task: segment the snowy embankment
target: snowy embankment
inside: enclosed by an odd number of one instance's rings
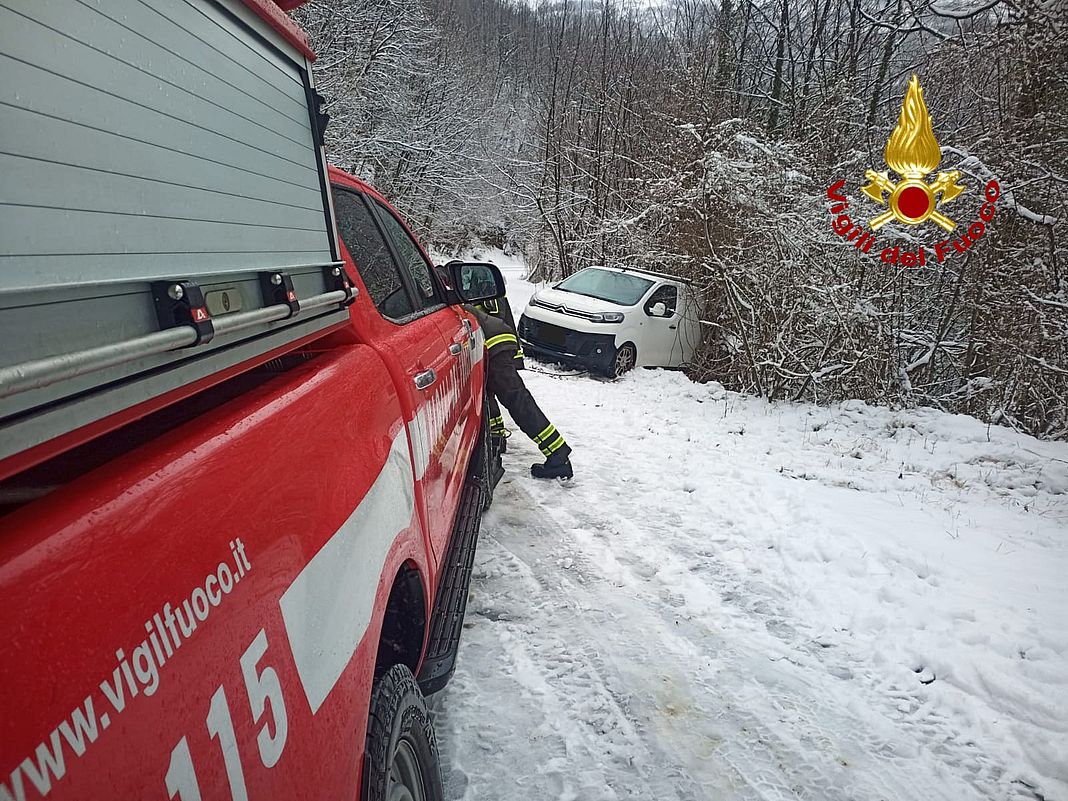
[[[575,485],[534,482],[527,471],[538,452],[517,430],[510,439],[506,477],[485,520],[456,678],[438,705],[438,731],[448,796],[454,799],[778,799],[923,801],[977,799],[1068,799],[1068,445],[1042,442],[968,418],[927,411],[897,412],[853,402],[826,408],[800,404],[769,404],[663,371],[638,371],[612,384],[533,363],[524,380],[574,448]],[[510,298],[517,317],[532,289],[510,268]]]

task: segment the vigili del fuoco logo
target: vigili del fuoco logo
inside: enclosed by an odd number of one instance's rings
[[[914,74],[909,81],[898,122],[887,142],[884,153],[887,166],[898,176],[893,181],[888,170],[878,172],[869,168],[864,175],[868,183],[860,188],[862,194],[885,210],[870,218],[867,229],[848,215],[849,203],[844,193],[846,180],[839,180],[827,190],[834,231],[863,253],[871,253],[876,246],[875,232],[893,220],[908,226],[920,226],[931,223],[944,230],[938,234],[949,237],[927,244],[919,244],[914,251],[895,244],[878,251],[882,262],[910,267],[924,267],[930,262],[940,264],[955,254],[963,255],[983,236],[995,213],[995,203],[1001,195],[998,181],[990,180],[983,189],[984,197],[975,220],[965,230],[950,216],[952,205],[969,188],[959,182],[962,174],[956,170],[941,172],[930,182],[928,177],[942,161],[941,149],[934,135],[932,121],[924,100],[918,77]]]

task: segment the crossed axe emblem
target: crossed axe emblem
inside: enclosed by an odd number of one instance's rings
[[[888,171],[878,172],[868,169],[864,175],[869,183],[861,187],[861,191],[871,199],[883,206],[890,205],[887,210],[870,220],[870,227],[875,230],[893,219],[908,224],[919,224],[929,219],[950,232],[956,227],[957,223],[936,209],[936,201],[940,199],[943,204],[953,201],[966,188],[957,183],[961,176],[960,171],[940,172],[934,182],[929,184],[924,181],[922,175],[912,174],[896,184],[890,180]]]

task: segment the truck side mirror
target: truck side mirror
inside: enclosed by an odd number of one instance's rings
[[[654,317],[663,318],[668,316],[666,305],[662,302],[658,302],[653,304],[649,310],[649,314]]]
[[[487,263],[454,261],[447,264],[452,284],[452,288],[461,303],[477,303],[487,300],[505,297],[505,285],[503,277],[495,265]]]

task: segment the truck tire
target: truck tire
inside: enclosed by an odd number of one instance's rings
[[[479,443],[472,459],[470,476],[480,483],[483,493],[482,512],[487,511],[492,504],[495,488],[504,473],[503,463],[501,457],[502,451],[499,445],[506,441],[502,438],[496,438],[491,435],[486,421],[489,417],[489,406],[484,405],[483,423],[479,435]]]
[[[483,495],[482,512],[488,511],[492,504],[495,486],[493,481],[494,459],[500,457],[495,452],[491,439],[488,435],[483,439],[480,449],[480,469],[483,488]]]
[[[364,760],[363,801],[444,801],[436,740],[432,720],[423,696],[410,670],[405,665],[395,665],[376,680],[372,693]]]

